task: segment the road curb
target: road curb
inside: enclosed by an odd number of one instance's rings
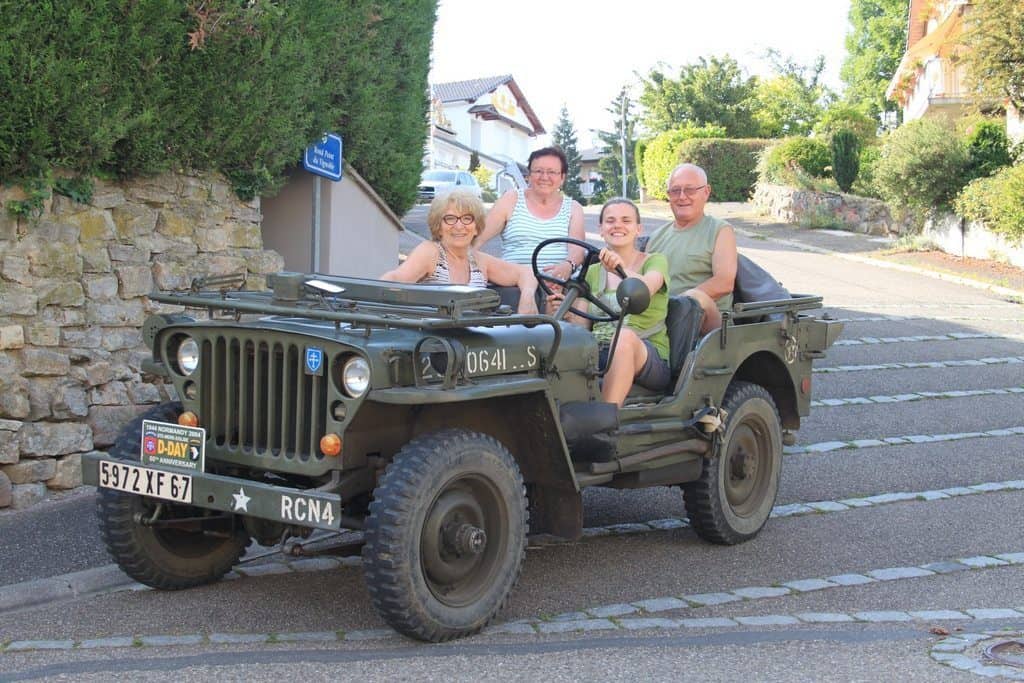
[[[114,564],[47,578],[34,580],[0,587],[0,612],[12,611],[114,590],[121,590],[142,585],[135,582],[127,576]]]

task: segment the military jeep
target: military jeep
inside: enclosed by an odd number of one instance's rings
[[[731,545],[755,537],[770,515],[778,488],[784,441],[810,408],[812,364],[838,336],[842,324],[805,313],[822,305],[819,296],[800,296],[734,305],[721,328],[701,337],[691,299],[672,299],[668,322],[674,379],[667,394],[632,393],[622,408],[601,402],[598,345],[589,331],[561,320],[584,300],[595,300],[584,280],[598,250],[581,242],[588,249],[583,265],[562,285],[566,298],[554,315],[515,315],[494,290],[457,286],[404,285],[365,279],[286,273],[269,276],[267,292],[240,291],[227,277],[198,281],[191,291],[150,295],[185,312],[149,317],[142,334],[153,352],[144,369],[172,384],[180,401],[157,406],[127,426],[109,453],[84,456],[84,480],[98,487],[97,510],[104,541],[117,563],[131,578],[160,589],[180,589],[216,581],[234,566],[252,539],[266,546],[308,538],[313,530],[362,530],[362,563],[372,601],[386,622],[404,635],[438,642],[480,631],[505,605],[520,573],[529,532],[573,539],[582,536],[582,489],[592,486],[623,488],[680,486],[691,525],[700,538]],[[619,287],[620,312],[597,300],[611,321],[646,307],[644,283],[626,278]]]

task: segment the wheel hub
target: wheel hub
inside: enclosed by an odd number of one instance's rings
[[[447,550],[458,557],[464,557],[478,555],[485,551],[487,540],[486,531],[466,522],[461,524],[448,524],[443,531],[443,542]]]

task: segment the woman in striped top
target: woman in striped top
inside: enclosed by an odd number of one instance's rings
[[[428,211],[427,221],[433,240],[418,244],[400,266],[382,275],[379,279],[399,282],[448,285],[453,284],[486,287],[488,282],[504,286],[518,286],[521,293],[518,313],[537,313],[535,298],[536,283],[530,267],[509,263],[473,248],[473,243],[479,232],[478,226],[484,224],[484,208],[478,197],[464,189],[456,189],[451,192],[439,195],[432,201]]]
[[[529,265],[535,248],[543,240],[556,237],[571,237],[585,242],[584,217],[581,205],[560,191],[568,169],[567,158],[562,150],[556,147],[548,147],[534,151],[529,157],[529,187],[524,190],[510,190],[497,200],[487,215],[486,224],[479,238],[480,246],[500,234],[502,239],[503,259],[512,263]],[[583,257],[583,248],[554,243],[539,254],[538,264],[546,272],[561,279],[567,279]]]

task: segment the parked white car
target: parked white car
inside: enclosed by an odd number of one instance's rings
[[[482,196],[482,191],[475,177],[467,171],[442,169],[431,169],[423,172],[418,190],[419,200],[430,201],[438,194],[458,187],[468,189],[478,197]]]

